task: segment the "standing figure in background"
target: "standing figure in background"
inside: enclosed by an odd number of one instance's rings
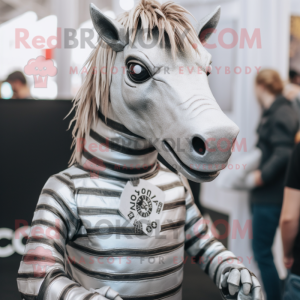
[[[285,286],[285,290],[283,300],[289,300],[300,299],[300,236],[299,231],[300,209],[300,144],[297,144],[290,160],[286,181],[286,186],[284,192],[284,199],[280,222],[284,253],[284,263],[286,268],[291,270],[289,275]]]
[[[283,94],[288,100],[292,101],[295,110],[298,116],[298,120],[300,121],[300,76],[296,71],[290,70],[289,73],[289,83],[285,86]],[[296,137],[296,142],[300,142],[300,133],[299,131]]]
[[[294,138],[298,128],[298,121],[297,114],[293,111],[292,103],[281,95],[283,90],[283,83],[278,73],[274,70],[264,69],[256,77],[255,89],[257,98],[263,110],[262,117],[257,131],[258,135],[258,141],[257,146],[262,152],[261,160],[258,169],[252,172],[248,178],[251,179],[253,188],[250,195],[253,217],[253,248],[255,259],[258,264],[268,300],[281,300],[281,283],[273,260],[272,247],[276,231],[278,226],[282,204],[284,185],[284,177],[289,158],[294,145]]]
[[[11,86],[13,91],[13,99],[28,99],[32,98],[30,94],[30,89],[28,85],[27,86],[27,81],[23,73],[19,71],[15,71],[8,76],[6,80]]]

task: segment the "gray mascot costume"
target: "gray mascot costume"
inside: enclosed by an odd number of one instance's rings
[[[217,25],[220,15],[220,7],[206,17],[194,28],[187,17],[188,11],[173,2],[161,4],[154,0],[141,0],[135,8],[113,20],[101,13],[93,4],[90,8],[91,18],[100,40],[89,58],[87,64],[88,72],[74,102],[75,115],[73,136],[75,148],[71,163],[71,167],[49,178],[42,191],[35,211],[30,234],[20,266],[17,282],[23,300],[81,300],[128,299],[152,300],[157,299],[180,300],[183,275],[184,249],[220,289],[223,299],[263,300],[260,284],[253,273],[247,270],[235,256],[216,240],[194,202],[186,178],[198,182],[212,181],[226,165],[231,153],[231,147],[238,133],[238,127],[224,115],[210,91],[207,78],[210,72],[211,56],[203,46]],[[158,153],[178,172],[172,172],[156,160]]]

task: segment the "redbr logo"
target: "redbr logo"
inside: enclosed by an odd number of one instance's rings
[[[49,75],[51,78],[57,74],[57,69],[54,65],[54,63],[51,59],[47,59],[43,56],[39,56],[35,59],[30,59],[24,69],[24,73],[29,76],[33,74],[34,82],[34,87],[37,88],[47,88],[48,79]]]

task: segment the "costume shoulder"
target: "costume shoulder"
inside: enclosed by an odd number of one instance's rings
[[[91,178],[91,173],[85,170],[81,167],[78,165],[72,165],[72,166],[60,172],[56,175],[53,176],[63,176],[64,178],[68,178],[68,180],[74,184],[75,187],[77,178],[78,179]]]
[[[76,190],[78,183],[78,179],[82,179],[91,177],[89,173],[81,169],[76,166],[72,166],[52,176],[47,180],[47,181],[40,195],[48,195],[55,199],[59,204],[63,205],[67,205],[74,214],[76,214],[76,209],[75,198]]]
[[[36,208],[35,217],[46,219],[50,219],[54,222],[57,218],[61,220],[65,226],[66,231],[70,237],[76,232],[79,222],[79,218],[77,210],[76,197],[76,183],[72,176],[79,175],[83,173],[73,167],[71,167],[61,172],[51,176],[47,181],[43,188]]]

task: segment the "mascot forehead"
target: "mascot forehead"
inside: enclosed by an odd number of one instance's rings
[[[158,31],[154,30],[153,29],[151,38],[149,34],[145,39],[145,33],[141,30],[139,30],[133,42],[128,44],[124,49],[124,55],[125,61],[130,55],[140,57],[143,61],[143,57],[144,58],[149,61],[154,67],[169,66],[183,66],[197,65],[203,68],[209,66],[211,62],[212,56],[204,47],[201,43],[195,44],[194,46],[197,50],[177,52],[176,57],[172,57],[171,53],[171,49],[166,40],[165,46],[162,42],[158,43],[158,37],[159,39]]]

